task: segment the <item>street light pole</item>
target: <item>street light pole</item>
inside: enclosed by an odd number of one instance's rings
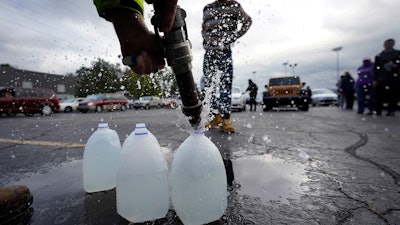
[[[332,51],[335,51],[337,56],[337,61],[336,59],[337,63],[336,61],[337,67],[337,81],[339,81],[339,51],[342,50],[343,47],[341,46],[335,48],[333,48]]]
[[[295,64],[291,64],[289,65],[292,69],[292,74],[294,77],[295,73],[295,68],[298,64],[296,62]]]
[[[288,74],[287,73],[287,69],[288,61],[287,61],[282,64],[284,67],[284,75]]]

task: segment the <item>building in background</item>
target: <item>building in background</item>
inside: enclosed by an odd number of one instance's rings
[[[76,83],[76,77],[72,75],[61,75],[38,72],[16,69],[12,67],[2,65],[0,68],[0,86],[5,87],[13,87],[36,88],[44,88],[53,90],[60,98],[65,98],[62,96],[74,96],[74,87]]]

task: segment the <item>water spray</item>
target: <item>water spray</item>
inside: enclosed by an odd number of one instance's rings
[[[199,129],[201,118],[202,105],[197,93],[197,90],[193,78],[191,60],[192,62],[191,45],[188,37],[185,19],[186,13],[183,9],[177,6],[175,18],[170,32],[160,35],[163,15],[161,15],[163,6],[160,2],[154,3],[155,14],[152,18],[151,21],[154,27],[155,33],[163,50],[163,55],[167,60],[168,65],[171,67],[174,73],[181,98],[183,106],[182,111],[189,119],[191,126],[196,129]],[[123,59],[124,65],[126,60],[130,61],[132,57],[128,56]]]

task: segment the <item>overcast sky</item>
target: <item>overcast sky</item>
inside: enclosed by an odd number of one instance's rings
[[[294,70],[311,88],[324,87],[334,88],[337,79],[336,54],[332,49],[340,46],[344,47],[339,53],[340,74],[347,70],[356,78],[356,69],[361,63],[361,59],[366,56],[373,57],[382,50],[383,41],[388,38],[393,38],[400,43],[400,25],[398,16],[400,7],[400,0],[309,0],[305,1],[291,0],[272,1],[260,0],[238,0],[253,20],[253,24],[249,31],[233,47],[234,71],[234,84],[246,88],[248,78],[254,79],[262,91],[269,77],[285,74],[284,62],[297,65]],[[0,64],[8,63],[17,68],[34,71],[58,74],[74,73],[82,66],[91,66],[92,61],[101,58],[111,63],[119,63],[119,44],[112,25],[99,17],[91,0],[0,0]],[[202,75],[202,63],[204,51],[202,47],[201,29],[202,9],[209,1],[179,0],[179,4],[187,11],[187,20],[189,38],[193,45],[193,73],[197,83]],[[151,17],[152,6],[146,5],[145,16],[148,21]],[[292,74],[292,68],[287,65],[286,74]]]

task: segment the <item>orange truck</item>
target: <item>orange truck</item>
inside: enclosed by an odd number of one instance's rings
[[[284,76],[282,77],[278,77],[270,78],[267,86],[266,84],[267,91],[263,93],[263,97],[264,111],[268,111],[275,107],[296,107],[303,111],[308,111],[309,107],[309,96],[306,90],[303,89],[306,83],[302,83],[299,76]]]

